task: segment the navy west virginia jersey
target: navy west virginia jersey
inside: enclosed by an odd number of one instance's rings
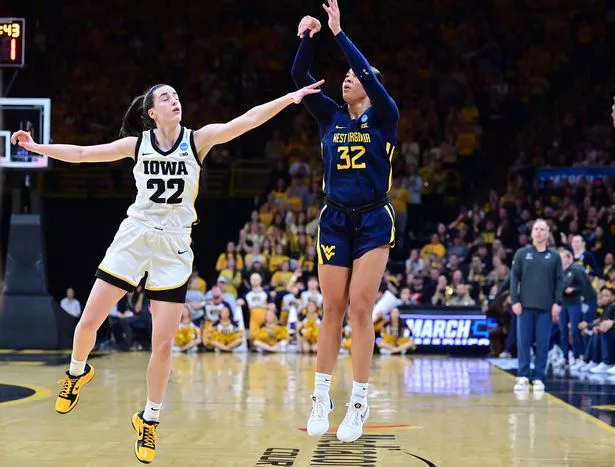
[[[343,106],[336,109],[332,116],[321,125],[321,138],[324,169],[323,190],[326,196],[349,207],[365,205],[384,198],[390,189],[392,182],[392,159],[396,142],[396,127],[390,122],[383,122],[371,106],[359,119],[350,119],[347,108]]]
[[[357,78],[361,82],[372,104],[358,119],[351,119],[346,105],[340,106],[322,93],[305,96],[303,102],[319,123],[324,170],[323,189],[325,196],[325,206],[321,214],[317,244],[319,264],[331,264],[350,268],[353,261],[372,249],[385,245],[394,245],[394,211],[386,196],[392,185],[392,160],[396,144],[399,113],[396,105],[376,76],[371,66],[344,33],[340,32],[335,38]],[[309,71],[314,52],[314,41],[307,32],[303,38],[293,65],[292,76],[298,88],[315,82]]]

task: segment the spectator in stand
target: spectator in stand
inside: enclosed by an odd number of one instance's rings
[[[274,353],[286,351],[289,335],[288,331],[285,326],[281,326],[278,322],[275,311],[271,309],[266,311],[263,323],[252,332],[253,344],[256,349],[261,352],[269,352]]]
[[[191,276],[189,280],[196,280],[197,284],[198,284],[197,289],[198,290],[204,293],[206,292],[207,288],[207,282],[201,277],[200,277],[198,269],[194,269]]]
[[[382,337],[377,344],[381,354],[405,354],[409,350],[415,350],[416,348],[412,337],[412,333],[406,322],[400,318],[400,312],[398,308],[394,308],[390,313],[389,319],[385,323],[381,332]]]
[[[225,307],[220,310],[218,321],[214,322],[209,330],[207,340],[207,344],[212,347],[217,351],[228,352],[232,352],[242,344],[245,331],[237,322],[233,321],[230,309]]]
[[[615,321],[615,290],[609,287],[605,287],[601,289],[599,297],[599,304],[602,310],[600,317],[593,326],[590,341],[586,348],[585,358],[586,364],[576,369],[579,371],[588,371],[593,374],[605,374],[609,376],[615,376],[615,339],[615,329],[613,325]]]
[[[189,307],[185,305],[181,320],[181,321],[175,335],[175,344],[173,347],[173,351],[178,352],[193,353],[198,350],[198,346],[201,342],[201,329],[193,323],[191,311]]]
[[[425,268],[425,263],[424,258],[420,257],[418,249],[412,249],[410,254],[405,264],[405,268],[406,274],[421,274]]]
[[[594,276],[599,275],[601,270],[592,252],[586,250],[586,245],[585,241],[581,235],[574,235],[571,240],[571,244],[574,256],[574,262],[582,266],[589,274]]]
[[[60,301],[60,306],[67,314],[71,316],[77,321],[81,315],[82,311],[80,303],[75,297],[73,288],[68,288],[66,291],[66,296]]]
[[[475,300],[469,295],[468,290],[468,286],[464,284],[458,284],[455,288],[455,293],[450,299],[448,303],[449,306],[475,306],[476,304]]]
[[[238,288],[241,286],[242,282],[241,270],[235,261],[235,257],[231,256],[227,258],[225,267],[219,271],[219,281],[221,277],[222,278],[226,279],[226,292],[236,298],[238,294]],[[239,259],[241,259],[241,255],[237,255]],[[243,269],[243,259],[241,262]]]
[[[239,270],[243,269],[244,265],[242,256],[238,252],[236,246],[234,242],[228,242],[226,252],[221,254],[218,258],[215,269],[218,273],[224,269],[229,269],[229,260],[232,260],[234,262],[234,266]]]
[[[402,181],[398,178],[394,178],[393,183],[388,195],[391,201],[395,214],[396,221],[397,237],[401,247],[403,247],[405,240],[405,236],[408,219],[408,205],[410,201],[410,196],[408,190],[402,185]]]
[[[190,280],[188,289],[186,293],[186,304],[191,311],[192,315],[192,320],[197,327],[201,327],[204,319],[206,300],[206,294],[199,289],[199,284],[198,279],[194,278]]]
[[[434,233],[431,237],[431,243],[424,246],[421,250],[421,257],[426,258],[430,256],[430,255],[434,255],[440,258],[444,257],[446,253],[446,249],[442,243],[438,234],[439,233]]]

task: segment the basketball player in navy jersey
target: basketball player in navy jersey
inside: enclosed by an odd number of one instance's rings
[[[336,0],[328,0],[328,4],[323,6],[328,16],[328,25],[350,66],[342,85],[344,105],[340,106],[322,93],[304,98],[304,104],[320,125],[324,175],[325,206],[321,212],[317,240],[318,272],[324,300],[324,316],[319,332],[313,408],[306,428],[311,436],[323,435],[329,428],[328,414],[334,409],[329,394],[333,369],[340,349],[344,317],[349,304],[353,335],[351,351],[353,370],[353,387],[346,415],[336,432],[339,441],[352,442],[362,435],[363,426],[369,415],[367,400],[369,370],[374,346],[374,332],[372,313],[376,297],[395,236],[394,212],[387,196],[392,181],[391,162],[395,146],[399,116],[398,108],[383,86],[379,72],[372,67],[341,29],[339,8]],[[306,15],[299,24],[298,35],[302,40],[293,65],[292,76],[297,86],[301,87],[316,82],[309,72],[314,53],[314,36],[322,27],[317,19]]]
[[[133,157],[135,163],[133,171],[137,188],[137,195],[96,273],[96,280],[75,333],[71,361],[55,406],[57,413],[66,414],[77,405],[82,387],[94,378],[94,369],[86,360],[95,343],[96,333],[112,308],[125,293],[134,289],[147,271],[146,294],[151,301],[152,325],[152,352],[147,372],[148,397],[144,410],[133,415],[132,422],[137,434],[134,450],[139,462],[148,463],[154,461],[156,432],[160,411],[170,374],[174,337],[182,315],[188,282],[192,271],[191,228],[197,217],[194,206],[197,195],[202,162],[212,147],[229,141],[264,123],[291,104],[298,104],[306,95],[319,92],[320,81],[255,108],[227,123],[206,125],[194,132],[181,126],[182,108],[178,95],[170,85],[158,84],[133,101],[125,116],[119,139],[111,143],[92,146],[35,143],[29,133],[20,130],[12,135],[12,142],[30,151],[70,163],[107,162]]]

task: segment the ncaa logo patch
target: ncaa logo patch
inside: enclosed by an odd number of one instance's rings
[[[185,151],[188,149],[188,144],[184,142],[180,144],[180,150]]]
[[[364,123],[368,120],[368,116],[365,114],[361,117],[360,121],[363,123]]]

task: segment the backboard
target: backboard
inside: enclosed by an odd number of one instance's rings
[[[10,144],[10,135],[14,132],[21,129],[30,132],[36,142],[48,144],[50,140],[51,100],[47,98],[0,98],[0,167],[8,169],[44,169],[48,167],[48,158],[28,151],[18,146]]]

